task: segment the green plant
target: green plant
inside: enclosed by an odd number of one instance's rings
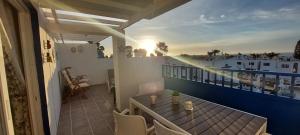
[[[172,96],[179,96],[181,94],[177,91],[173,91]]]

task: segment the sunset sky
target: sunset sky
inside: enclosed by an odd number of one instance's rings
[[[126,29],[126,34],[139,41],[147,39],[153,40],[157,42],[160,41],[166,42],[169,47],[169,51],[171,55],[186,53],[187,54],[203,54],[212,49],[219,49],[229,53],[236,53],[240,52],[244,53],[259,52],[267,52],[271,51],[280,52],[289,52],[293,51],[297,41],[300,40],[300,0],[216,0],[192,0],[192,1],[151,20],[143,20],[133,25]],[[112,52],[111,45],[111,37],[100,43],[106,48],[106,52],[110,54]],[[126,43],[134,48],[141,48],[141,46],[129,41]]]

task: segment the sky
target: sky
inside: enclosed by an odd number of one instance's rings
[[[169,48],[169,55],[188,54],[206,54],[207,51],[214,49],[218,49],[228,53],[232,53],[235,54],[239,52],[244,53],[260,53],[273,51],[276,52],[293,52],[295,46],[298,40],[300,40],[300,0],[193,0],[183,5],[151,20],[142,20],[125,29],[126,34],[132,38],[138,40],[150,39],[157,42],[161,41],[166,43]],[[111,54],[112,50],[111,42],[111,38],[109,38],[102,42],[106,49],[106,53]],[[131,45],[134,48],[140,48],[141,46],[127,40],[127,45]]]

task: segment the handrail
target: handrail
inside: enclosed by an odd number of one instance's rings
[[[300,86],[300,84],[296,84],[296,80],[300,82],[300,74],[292,73],[284,73],[263,71],[241,70],[224,69],[214,68],[209,68],[205,69],[197,67],[190,66],[172,65],[162,65],[162,73],[163,77],[195,81],[200,83],[204,83],[223,87],[227,87],[261,93],[274,95],[282,97],[287,97],[297,99],[299,95],[297,96],[295,92],[295,86]]]

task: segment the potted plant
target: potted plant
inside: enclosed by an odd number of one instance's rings
[[[172,94],[172,103],[175,104],[179,104],[180,94],[178,91],[174,91]]]

